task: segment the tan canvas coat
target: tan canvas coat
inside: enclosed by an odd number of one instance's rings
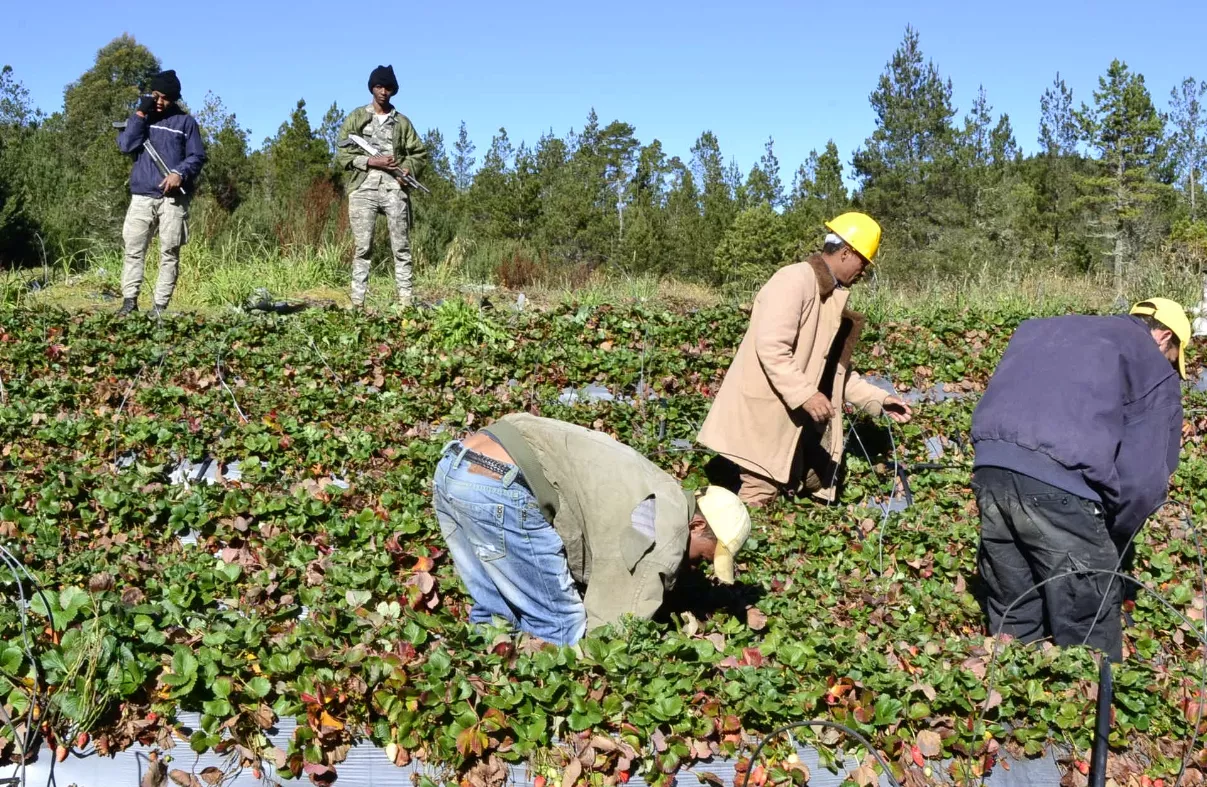
[[[842,407],[844,401],[877,416],[888,393],[866,381],[848,366],[864,317],[845,309],[850,291],[840,288],[819,255],[802,262],[779,269],[757,294],[751,316],[751,322],[699,434],[697,441],[750,471],[787,485],[803,429],[824,433],[825,448],[836,464],[841,458],[844,442]],[[801,405],[822,388],[828,388],[835,413],[827,431],[804,412]],[[832,487],[818,494],[831,497]],[[822,485],[830,486],[830,477]]]

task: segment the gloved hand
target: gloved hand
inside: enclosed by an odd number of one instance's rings
[[[150,117],[156,110],[157,106],[155,98],[149,94],[142,96],[137,108],[137,111],[144,116]]]

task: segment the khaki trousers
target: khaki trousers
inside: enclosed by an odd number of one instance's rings
[[[123,225],[123,238],[125,250],[121,284],[123,298],[137,298],[144,278],[145,256],[151,240],[158,229],[160,245],[160,265],[154,292],[153,301],[156,306],[166,307],[173,294],[178,274],[180,250],[188,238],[187,226],[189,197],[152,197],[133,194]]]

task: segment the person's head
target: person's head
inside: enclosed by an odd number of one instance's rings
[[[697,495],[697,512],[691,523],[688,559],[693,562],[706,558],[712,562],[714,574],[720,582],[731,585],[734,581],[734,558],[748,537],[751,529],[751,521],[747,508],[734,493],[722,487],[713,485],[706,488],[703,493]]]
[[[156,103],[156,111],[162,114],[173,104],[181,98],[181,84],[174,70],[166,70],[156,74],[152,79],[150,84],[151,94]]]
[[[1161,352],[1174,366],[1182,378],[1186,379],[1185,356],[1185,346],[1191,339],[1191,325],[1182,307],[1175,301],[1164,298],[1150,298],[1134,305],[1129,313],[1138,317],[1144,322]]]
[[[368,82],[368,87],[373,96],[376,103],[383,106],[389,103],[390,98],[397,94],[399,85],[391,65],[379,65],[371,72]]]
[[[872,263],[880,244],[881,228],[877,222],[865,214],[856,212],[847,212],[824,224],[829,231],[822,248],[822,257],[837,281],[844,286],[849,286],[858,280]]]

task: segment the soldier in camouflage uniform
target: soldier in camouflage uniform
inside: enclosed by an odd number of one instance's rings
[[[408,192],[388,170],[396,168],[418,177],[426,163],[427,152],[422,141],[407,117],[399,113],[389,102],[399,88],[392,66],[379,66],[371,73],[368,84],[374,102],[350,113],[340,129],[337,166],[344,173],[349,205],[349,218],[355,246],[352,274],[351,299],[355,308],[363,307],[368,285],[372,236],[378,213],[386,215],[394,260],[395,278],[399,301],[404,306],[410,305],[412,298],[412,257],[409,238],[410,209]],[[344,145],[350,134],[359,134],[380,154],[371,157],[354,145]]]

